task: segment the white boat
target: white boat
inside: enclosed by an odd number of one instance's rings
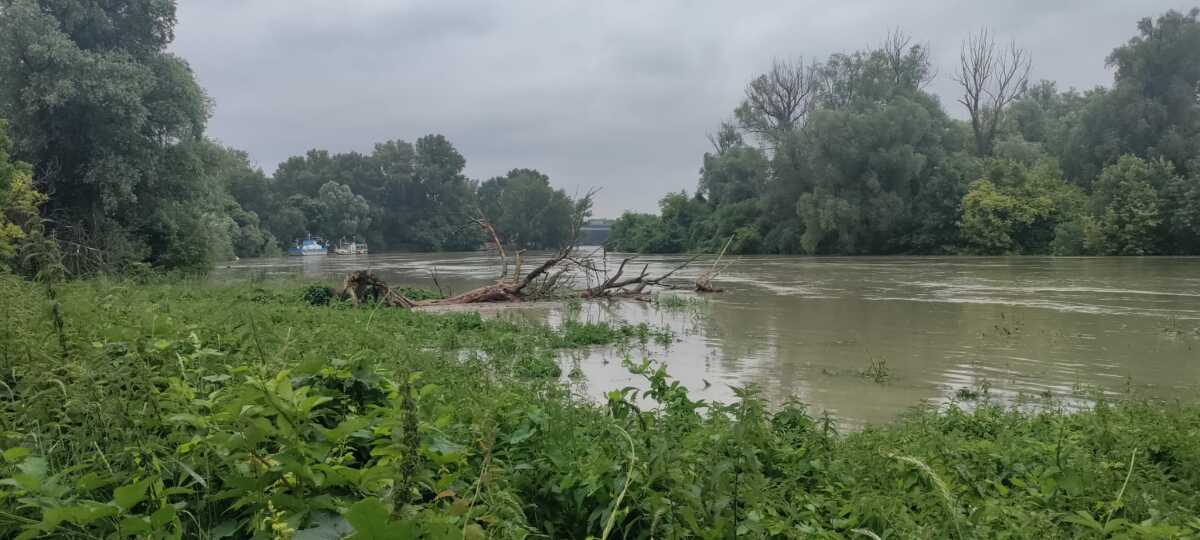
[[[309,256],[318,255],[326,255],[328,252],[327,248],[315,239],[309,238],[287,250],[289,255]]]
[[[337,255],[353,255],[368,254],[368,247],[366,242],[359,242],[355,240],[348,243],[344,241],[340,242],[338,246],[332,251]]]

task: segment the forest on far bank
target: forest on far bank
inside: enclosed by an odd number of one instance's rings
[[[749,83],[742,102],[710,138],[714,149],[704,155],[697,190],[663,196],[659,214],[626,213],[614,222],[609,248],[634,252],[720,251],[727,242],[732,253],[831,254],[998,254],[1137,255],[1200,254],[1200,13],[1195,9],[1139,20],[1136,34],[1105,57],[1114,74],[1112,87],[1064,91],[1051,81],[1029,82],[1030,52],[983,30],[964,41],[959,66],[931,66],[928,47],[897,31],[873,49],[832,56],[823,61],[781,61]],[[963,108],[967,120],[956,120],[926,87],[938,71],[958,84],[957,107]]]

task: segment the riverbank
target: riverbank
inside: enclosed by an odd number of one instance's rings
[[[354,532],[356,538],[606,538],[853,537],[1173,537],[1200,534],[1200,406],[1105,398],[1089,411],[1023,413],[984,403],[972,409],[915,410],[895,422],[840,436],[831,420],[810,414],[798,403],[770,406],[751,388],[739,389],[735,403],[721,405],[695,400],[658,365],[640,362],[640,345],[671,338],[655,326],[567,322],[559,328],[472,313],[429,314],[393,309],[314,307],[302,300],[302,284],[272,281],[243,283],[91,281],[44,287],[0,275],[1,400],[0,536],[96,537],[112,534],[199,538],[335,538]],[[578,398],[561,381],[560,351],[595,345],[626,347],[632,368],[648,380],[643,396],[615,388],[600,405]]]

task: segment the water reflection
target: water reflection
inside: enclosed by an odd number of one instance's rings
[[[946,401],[965,388],[988,386],[994,396],[1013,398],[1021,394],[1067,396],[1081,383],[1117,392],[1132,384],[1144,393],[1166,398],[1190,396],[1200,379],[1200,258],[854,258],[748,257],[738,260],[720,281],[727,293],[705,297],[699,318],[691,309],[671,311],[636,302],[589,303],[575,316],[589,320],[621,320],[669,326],[678,338],[674,344],[629,351],[598,349],[564,361],[577,364],[585,376],[580,389],[596,397],[613,388],[640,384],[622,365],[627,355],[635,362],[647,357],[665,364],[672,375],[705,399],[728,401],[734,396],[730,387],[755,383],[774,402],[796,396],[817,411],[827,410],[852,425],[889,420],[900,410],[928,401]],[[442,254],[375,254],[357,257],[315,257],[242,261],[222,271],[232,275],[263,272],[335,278],[352,269],[369,268],[398,284],[429,286],[434,268],[442,284],[457,292],[488,282],[499,272],[495,260],[482,253]],[[566,315],[560,306],[538,305],[505,313],[555,324]],[[683,260],[675,256],[646,256],[652,272],[664,271]],[[887,380],[882,384],[859,374],[874,362],[886,366]]]

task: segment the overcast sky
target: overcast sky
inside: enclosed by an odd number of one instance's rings
[[[1033,79],[1051,79],[1066,87],[1087,88],[1112,82],[1103,58],[1116,46],[1134,36],[1138,19],[1195,4],[1156,0],[906,0],[849,0],[568,2],[321,0],[180,0],[174,50],[188,60],[216,106],[208,133],[225,144],[245,150],[269,174],[281,160],[313,148],[369,152],[375,142],[392,139],[414,140],[427,133],[444,133],[467,159],[467,175],[481,180],[517,167],[536,168],[548,174],[555,185],[573,193],[600,186],[596,216],[615,217],[623,210],[653,211],[664,192],[694,189],[708,133],[732,113],[748,80],[768,67],[773,58],[816,58],[866,48],[897,27],[931,46],[940,77],[930,86],[953,115],[960,116],[950,78],[962,39],[984,25],[1033,53]]]

